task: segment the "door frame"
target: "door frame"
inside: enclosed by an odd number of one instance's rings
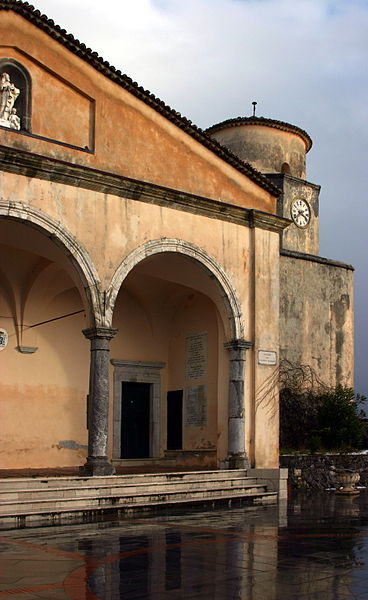
[[[121,432],[122,410],[122,382],[128,382],[147,383],[151,384],[150,405],[149,444],[149,458],[158,458],[160,455],[160,426],[161,404],[161,375],[160,371],[167,365],[163,362],[149,362],[118,359],[111,359],[111,363],[114,367],[113,417],[113,459],[124,460],[137,460],[135,459],[121,459]]]

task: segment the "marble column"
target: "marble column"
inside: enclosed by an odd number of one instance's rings
[[[244,374],[245,352],[253,344],[240,338],[224,344],[229,351],[230,355],[229,376],[229,397],[228,440],[228,460],[230,469],[240,469],[249,467],[249,462],[245,450],[245,412],[244,389]]]
[[[88,454],[87,461],[81,469],[81,473],[86,476],[103,475],[111,475],[115,473],[113,466],[108,462],[107,455],[108,427],[109,389],[109,346],[110,340],[117,334],[117,329],[102,327],[97,327],[83,330],[84,336],[91,341],[90,377],[89,394],[88,421]]]

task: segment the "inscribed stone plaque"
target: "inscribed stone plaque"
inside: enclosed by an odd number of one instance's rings
[[[202,332],[200,333],[191,335],[186,338],[186,351],[185,374],[187,380],[199,379],[207,376],[208,352],[208,337],[207,332]]]
[[[185,393],[185,426],[192,427],[201,427],[206,426],[208,421],[207,408],[207,386],[201,385],[199,386],[191,386],[186,388]]]
[[[269,351],[259,350],[258,353],[258,363],[262,365],[273,365],[273,366],[277,364],[277,353],[274,351]]]

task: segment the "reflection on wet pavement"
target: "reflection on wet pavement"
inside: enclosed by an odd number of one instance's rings
[[[368,599],[368,492],[361,492],[359,497],[350,498],[326,494],[293,497],[286,505],[164,515],[85,525],[6,532],[0,538],[0,597],[16,600],[126,600],[143,598],[153,600],[179,599],[183,598],[264,600],[317,599],[321,600]]]

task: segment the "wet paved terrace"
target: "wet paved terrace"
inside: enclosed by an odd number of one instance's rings
[[[180,599],[229,599],[262,600],[317,599],[321,600],[368,599],[368,492],[364,491],[357,497],[340,497],[331,493],[294,497],[287,505],[194,512],[187,514],[141,517],[111,522],[0,533],[0,597],[15,600],[113,600],[144,599],[157,600]]]

